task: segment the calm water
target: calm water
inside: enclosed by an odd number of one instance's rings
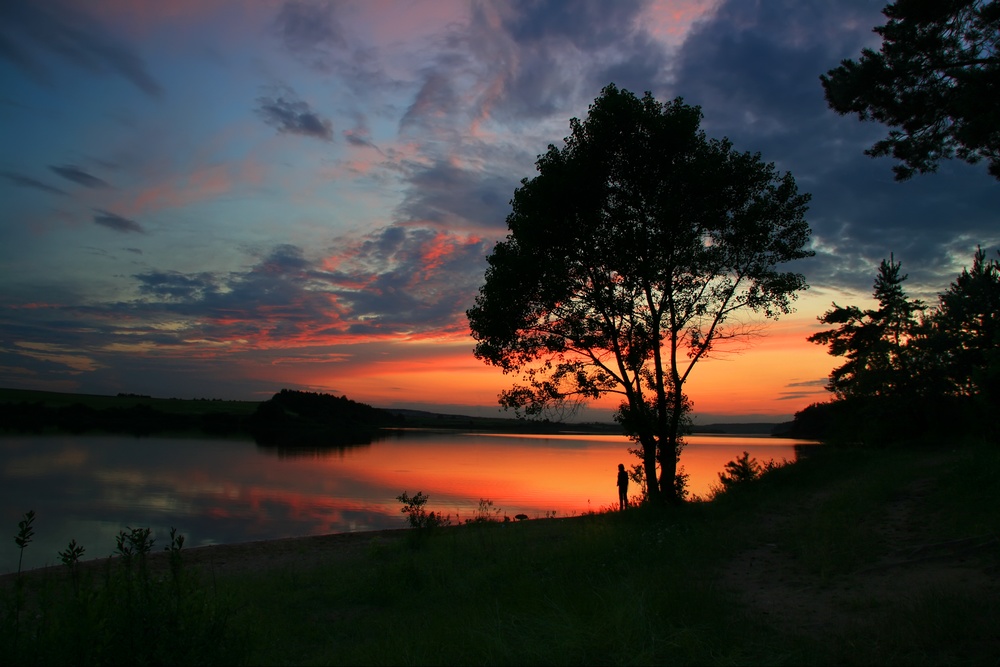
[[[430,431],[390,431],[369,445],[329,451],[290,451],[259,447],[251,440],[70,435],[0,436],[0,574],[16,570],[19,553],[14,541],[18,522],[29,509],[36,512],[34,541],[24,550],[24,569],[60,563],[58,555],[73,538],[86,548],[85,559],[106,557],[114,551],[118,532],[133,527],[152,528],[157,552],[169,544],[169,528],[176,527],[185,537],[185,547],[342,532],[406,527],[396,495],[421,491],[430,496],[427,509],[451,515],[454,523],[473,516],[482,498],[492,500],[500,515],[569,516],[606,509],[617,502],[615,475],[618,462],[630,466],[637,460],[625,450],[630,443],[619,435],[552,435],[542,436]],[[796,447],[810,445],[809,441],[740,436],[691,436],[681,458],[693,493],[704,495],[726,463],[747,451],[758,460],[795,461]]]

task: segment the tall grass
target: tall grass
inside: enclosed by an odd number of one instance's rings
[[[142,576],[138,561],[109,563],[105,578],[80,587],[84,599],[52,582],[36,591],[40,603],[21,630],[20,654],[10,655],[12,618],[4,617],[0,663],[58,664],[72,655],[74,664],[123,662],[279,665],[320,664],[675,664],[734,665],[998,664],[1000,611],[996,587],[971,592],[922,581],[899,599],[886,599],[876,590],[859,590],[839,603],[857,620],[810,632],[793,632],[749,606],[720,574],[743,552],[765,543],[787,555],[811,591],[832,591],[898,546],[877,530],[902,496],[913,501],[920,538],[927,543],[1000,534],[1000,488],[995,482],[1000,456],[996,450],[969,447],[953,450],[844,450],[824,447],[802,462],[770,470],[752,483],[735,485],[708,501],[665,510],[641,507],[622,512],[606,509],[574,518],[502,521],[502,511],[485,500],[477,521],[429,527],[419,540],[377,534],[358,555],[313,567],[293,567],[216,578],[211,586],[197,585],[194,571],[160,581]],[[976,551],[969,561],[997,571],[996,548]]]
[[[154,545],[147,527],[122,531],[117,538],[117,558],[110,558],[102,569],[80,572],[79,561],[85,550],[73,540],[59,556],[67,569],[58,575],[26,578],[18,572],[12,595],[7,588],[0,613],[0,665],[78,665],[239,664],[245,662],[245,643],[239,630],[229,622],[232,614],[224,593],[203,585],[197,573],[184,571],[179,554],[184,538],[171,531],[170,568],[168,576],[154,576],[147,567],[147,556]]]

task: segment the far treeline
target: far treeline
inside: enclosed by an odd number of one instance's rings
[[[158,434],[201,433],[218,436],[252,435],[259,445],[286,447],[323,447],[370,443],[374,434],[381,428],[400,427],[489,429],[497,431],[546,432],[567,429],[567,424],[544,421],[529,422],[506,418],[475,417],[408,410],[388,410],[329,394],[283,389],[265,401],[234,401],[215,399],[156,398],[146,395],[122,392],[115,396],[78,394],[10,389],[0,389],[0,431],[37,433],[57,431],[76,433],[125,433],[139,436]],[[620,432],[613,424],[573,424],[575,431]]]
[[[160,433],[201,432],[216,435],[251,435],[262,445],[332,445],[370,442],[372,433],[380,427],[405,424],[405,419],[392,413],[340,396],[283,389],[265,402],[160,399],[132,394],[120,394],[114,397],[3,390],[0,394],[0,429],[41,433],[50,430],[75,432],[113,432],[146,435]]]
[[[846,358],[844,364],[832,371],[827,387],[834,395],[832,401],[814,404],[796,414],[789,436],[819,439],[831,442],[879,446],[898,442],[927,443],[964,436],[996,442],[1000,441],[995,417],[1000,413],[1000,261],[978,248],[971,263],[939,298],[935,308],[907,296],[902,285],[907,277],[894,257],[881,261],[872,291],[879,307],[866,310],[853,306],[841,307],[836,304],[818,320],[834,328],[810,336],[808,341],[829,346],[830,355]]]

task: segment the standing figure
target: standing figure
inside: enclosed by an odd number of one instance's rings
[[[620,507],[620,510],[624,510],[627,506],[627,489],[629,480],[628,475],[623,464],[618,464],[617,483]]]

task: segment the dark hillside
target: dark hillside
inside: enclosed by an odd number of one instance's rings
[[[1,389],[0,394],[0,430],[37,433],[55,431],[78,433],[94,432],[127,433],[137,435],[195,432],[223,435],[251,434],[262,444],[308,443],[313,446],[320,444],[339,444],[368,441],[372,432],[379,427],[402,424],[400,418],[385,411],[343,397],[284,389],[265,402],[166,399],[130,394],[103,396]]]

